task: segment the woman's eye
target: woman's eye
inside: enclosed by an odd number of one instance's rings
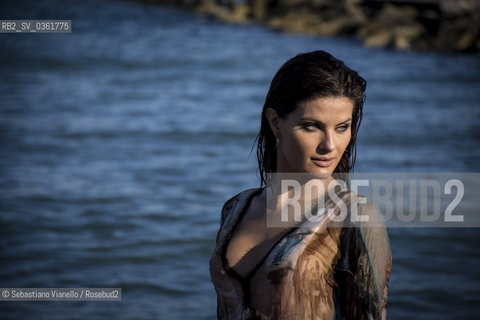
[[[349,127],[349,125],[344,125],[337,128],[337,130],[341,132],[342,132],[346,131]]]
[[[317,129],[316,125],[314,124],[304,124],[303,127],[306,131],[313,131]]]

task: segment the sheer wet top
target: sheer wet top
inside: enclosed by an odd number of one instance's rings
[[[252,199],[261,189],[256,188],[246,190],[229,199],[222,208],[221,227],[217,235],[215,250],[210,260],[210,273],[217,295],[217,319],[224,319],[358,319],[381,319],[386,317],[386,304],[388,283],[391,265],[391,252],[387,233],[378,207],[371,202],[361,203],[357,199],[364,198],[345,189],[338,192],[338,197],[350,208],[357,208],[360,215],[370,216],[370,222],[342,225],[307,221],[290,230],[278,240],[268,252],[245,277],[241,277],[228,265],[225,254],[229,243],[241,218],[245,213]],[[334,210],[340,210],[335,202],[328,205]]]

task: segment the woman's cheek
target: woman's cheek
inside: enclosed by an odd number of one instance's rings
[[[303,156],[308,154],[308,153],[311,148],[311,141],[308,136],[302,135],[303,134],[298,134],[295,138],[295,151],[297,156]],[[304,157],[300,157],[298,158],[302,158]]]

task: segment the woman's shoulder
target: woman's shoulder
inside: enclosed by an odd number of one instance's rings
[[[252,196],[264,188],[251,188],[242,191],[233,196],[227,200],[224,204],[222,208],[221,217],[221,223],[222,225],[229,213],[237,204],[241,204],[244,203],[249,200]]]
[[[365,227],[370,225],[373,226],[379,225],[378,226],[384,225],[385,219],[383,212],[377,204],[369,198],[367,196],[354,192],[348,188],[343,188],[340,192],[341,196],[338,199],[346,205],[345,209],[349,209],[349,215],[345,215],[350,217],[348,222],[356,226],[361,226]]]
[[[359,235],[367,249],[377,252],[380,251],[384,251],[383,254],[388,255],[390,251],[390,243],[386,225],[387,219],[379,205],[366,196],[351,192],[351,205],[349,217],[349,221],[343,226],[347,226],[347,230],[351,231]]]

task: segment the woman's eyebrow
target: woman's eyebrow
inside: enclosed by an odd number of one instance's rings
[[[349,118],[339,123],[338,125],[345,124],[348,122],[352,121],[352,118]]]
[[[313,118],[307,117],[303,117],[299,120],[304,121],[311,121],[318,124],[324,125],[325,124],[321,121]],[[338,125],[346,124],[348,122],[352,120],[352,118],[349,118],[337,124]]]

